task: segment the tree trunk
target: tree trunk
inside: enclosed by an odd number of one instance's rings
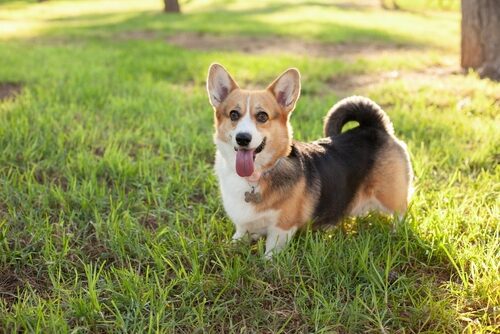
[[[384,0],[380,0],[381,7],[384,9],[389,10],[399,10],[400,8],[396,1],[396,0],[389,1],[389,3]]]
[[[180,6],[178,0],[164,0],[164,12],[171,13],[179,13],[180,11]]]
[[[471,68],[476,70],[482,78],[487,77],[494,80],[500,81],[500,0],[461,0],[462,12],[462,22],[461,27],[462,31],[461,48],[461,66],[465,69]]]

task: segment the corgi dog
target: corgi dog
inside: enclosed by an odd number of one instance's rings
[[[209,68],[207,82],[208,96],[214,111],[215,125],[214,141],[216,146],[215,166],[225,211],[234,223],[236,230],[232,240],[238,240],[248,234],[254,239],[266,236],[265,256],[269,257],[283,248],[297,230],[311,220],[314,226],[333,225],[345,216],[356,216],[365,214],[372,209],[401,216],[405,213],[411,196],[413,173],[406,145],[395,137],[392,124],[387,115],[377,104],[367,98],[354,96],[342,100],[332,107],[324,120],[324,138],[310,143],[304,143],[293,140],[290,118],[300,94],[301,85],[299,70],[292,68],[286,70],[264,90],[242,90],[224,67],[214,63]],[[343,126],[350,121],[355,121],[360,125],[342,133]]]

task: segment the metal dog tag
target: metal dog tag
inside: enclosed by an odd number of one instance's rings
[[[248,202],[253,202],[257,204],[261,202],[262,201],[262,197],[260,193],[259,192],[255,192],[255,187],[252,187],[252,191],[250,192],[245,192],[245,202],[250,203]]]

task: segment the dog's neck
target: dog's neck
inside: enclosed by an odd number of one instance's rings
[[[250,176],[245,178],[251,186],[256,186],[262,176],[270,176],[276,167],[280,160],[289,156],[292,150],[292,141],[290,140],[288,145],[284,146],[281,150],[273,155],[270,160],[257,170]]]

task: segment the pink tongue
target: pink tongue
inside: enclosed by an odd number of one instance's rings
[[[246,177],[252,175],[254,170],[254,164],[253,157],[254,151],[252,150],[238,150],[236,156],[236,170],[237,174],[241,177]]]

